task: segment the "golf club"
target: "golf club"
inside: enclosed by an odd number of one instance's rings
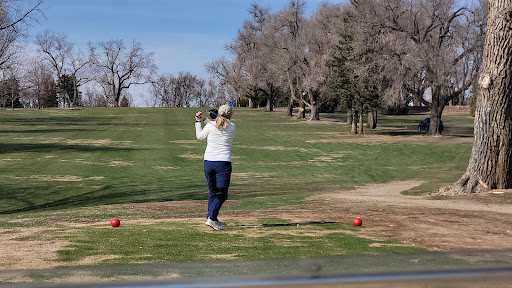
[[[208,113],[208,114],[212,120],[216,119],[218,114],[218,110],[216,109],[212,109],[208,110],[201,113]]]

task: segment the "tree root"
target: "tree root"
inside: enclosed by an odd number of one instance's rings
[[[480,178],[475,175],[471,175],[466,172],[457,182],[450,186],[441,187],[437,193],[431,194],[437,196],[455,196],[466,195],[474,193],[479,193],[488,191],[489,189],[482,184],[484,184],[480,179]]]

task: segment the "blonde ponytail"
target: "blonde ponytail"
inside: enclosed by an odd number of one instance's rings
[[[226,118],[224,113],[218,115],[215,121],[217,129],[222,131],[228,126],[229,122],[227,118]]]
[[[230,105],[226,104],[219,107],[218,114],[218,115],[216,119],[216,126],[218,130],[223,131],[229,124],[229,119],[231,119],[232,111],[232,109]]]

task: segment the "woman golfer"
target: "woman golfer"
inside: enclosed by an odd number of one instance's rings
[[[204,172],[208,185],[209,191],[207,220],[205,224],[216,230],[223,229],[227,224],[220,222],[217,218],[221,207],[228,195],[228,191],[232,169],[231,160],[231,150],[233,139],[235,132],[235,124],[230,121],[232,114],[232,109],[230,105],[226,104],[219,107],[217,116],[215,122],[211,121],[201,112],[195,114],[196,121],[195,126],[197,139],[202,140],[207,139],[207,146],[204,155]],[[203,119],[205,123],[204,127],[200,124]]]

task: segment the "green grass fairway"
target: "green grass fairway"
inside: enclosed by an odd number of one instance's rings
[[[36,232],[18,237],[18,241],[59,241],[67,244],[58,250],[56,261],[63,265],[84,265],[255,259],[315,257],[325,256],[425,252],[419,248],[402,246],[392,240],[382,242],[357,237],[358,230],[348,223],[316,223],[298,226],[283,217],[272,217],[243,221],[243,217],[229,219],[230,229],[217,234],[200,223],[206,208],[207,188],[202,169],[202,156],[207,142],[195,141],[194,114],[198,109],[184,108],[121,108],[117,109],[92,108],[72,110],[0,110],[0,235],[19,233],[25,229]],[[245,211],[265,210],[283,206],[298,207],[306,202],[306,197],[322,191],[348,189],[361,185],[400,179],[418,179],[426,182],[406,193],[421,194],[433,191],[458,179],[467,165],[471,149],[471,141],[460,141],[471,137],[473,118],[459,114],[443,116],[446,137],[422,137],[415,130],[425,115],[397,116],[379,116],[379,130],[367,131],[363,137],[349,135],[349,128],[339,114],[326,115],[334,121],[311,122],[287,118],[280,112],[271,113],[235,107],[233,119],[237,126],[233,150],[233,174],[229,197],[230,203],[221,210],[243,216]],[[181,209],[160,209],[157,203],[183,203]],[[107,225],[112,217],[121,218],[121,228],[112,228]]]

